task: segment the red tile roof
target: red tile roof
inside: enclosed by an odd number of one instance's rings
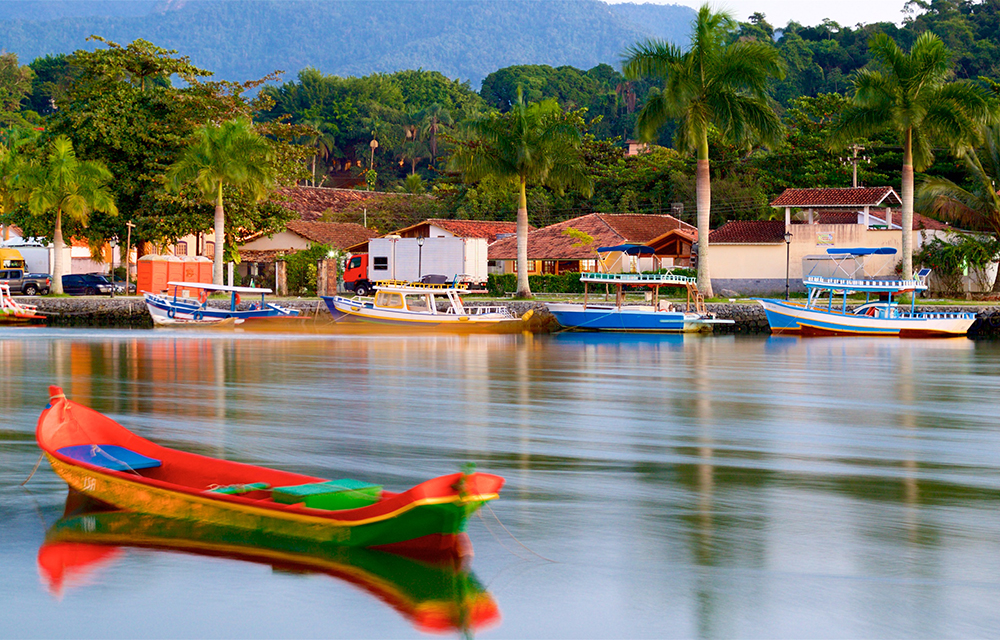
[[[692,226],[668,215],[638,214],[608,214],[594,213],[531,231],[528,235],[528,259],[561,259],[566,260],[595,259],[597,247],[631,243],[643,244],[673,229],[694,230]],[[497,241],[489,246],[489,259],[516,260],[516,237],[509,237]],[[584,233],[594,238],[594,242],[581,246],[578,239],[563,232],[570,228]]]
[[[750,244],[773,243],[784,243],[785,224],[783,220],[768,220],[764,221],[731,221],[712,231],[709,236],[709,244]]]
[[[391,233],[402,235],[406,232],[428,225],[435,225],[453,234],[457,237],[470,238],[485,238],[488,243],[496,242],[498,235],[507,234],[516,234],[516,222],[475,220],[443,219],[428,219]],[[534,227],[528,227],[530,231]]]
[[[343,249],[349,246],[377,236],[376,232],[355,223],[336,223],[296,220],[287,222],[286,228],[290,231],[299,235],[308,240],[323,244],[327,244],[337,249]]]
[[[770,220],[768,221],[732,221],[711,232],[709,238],[710,244],[738,244],[783,243],[784,220]],[[858,224],[858,213],[853,211],[845,212],[819,212],[814,219],[816,224]],[[947,224],[914,212],[913,230],[943,230],[952,228]],[[892,219],[897,226],[901,219],[901,212],[895,209],[892,213]],[[884,215],[875,216],[872,212],[871,217],[884,222]],[[802,221],[792,221],[796,225],[808,223]]]
[[[886,187],[852,188],[829,188],[787,189],[769,204],[773,207],[840,207],[877,206],[887,204],[901,205],[901,199],[892,188]]]
[[[352,204],[366,200],[376,200],[396,195],[382,192],[374,192],[346,189],[315,187],[298,186],[287,188],[282,188],[277,191],[280,197],[276,199],[276,203],[299,214],[303,220],[310,221],[315,220],[327,211],[340,212]]]

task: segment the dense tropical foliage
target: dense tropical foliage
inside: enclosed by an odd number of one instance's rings
[[[516,220],[542,226],[591,212],[669,213],[708,230],[731,220],[772,216],[768,202],[786,187],[851,186],[848,151],[833,149],[830,133],[839,129],[842,144],[862,147],[858,183],[892,186],[909,198],[909,165],[923,188],[915,209],[990,234],[1000,233],[995,205],[995,131],[984,117],[1000,98],[1000,4],[995,0],[909,1],[903,24],[774,26],[759,12],[740,22],[719,18],[705,41],[697,25],[716,15],[709,11],[695,22],[693,47],[648,43],[638,32],[583,67],[542,65],[552,59],[528,49],[525,55],[541,64],[516,64],[462,76],[445,66],[394,71],[355,53],[351,69],[301,57],[314,65],[285,80],[269,69],[248,82],[219,80],[191,59],[214,65],[218,58],[183,55],[141,39],[122,45],[100,36],[73,53],[28,59],[4,52],[0,64],[0,225],[17,224],[27,235],[54,237],[54,211],[35,216],[18,187],[27,166],[43,164],[54,140],[64,135],[81,161],[99,161],[111,172],[106,184],[119,216],[92,209],[85,220],[68,215],[61,223],[63,234],[96,245],[126,234],[126,223],[134,222],[133,241],[145,252],[215,228],[214,206],[191,190],[171,191],[168,173],[204,126],[243,119],[268,145],[262,167],[276,186],[298,184],[399,193],[322,216],[326,220],[362,222],[386,232],[428,217]],[[470,171],[469,154],[496,139],[484,124],[514,121],[521,112],[545,112],[570,138],[577,180],[525,179],[523,192],[504,171]],[[242,238],[279,231],[294,216],[272,192],[223,185],[225,259]],[[722,70],[717,84],[704,84],[690,71],[713,56]],[[616,4],[615,14],[655,23],[655,9]],[[646,153],[625,157],[626,141],[643,135],[653,143]],[[400,46],[380,52],[395,62],[420,59]],[[189,14],[210,18],[218,3],[204,3]],[[253,11],[285,11],[277,3],[253,3]],[[592,3],[566,4],[574,17]],[[710,183],[711,207],[697,205]],[[922,63],[930,74],[924,82],[915,74]],[[379,20],[385,11],[378,3],[370,8]],[[490,8],[494,18],[514,5]],[[454,77],[484,78],[475,84]],[[356,11],[346,4],[331,11]]]

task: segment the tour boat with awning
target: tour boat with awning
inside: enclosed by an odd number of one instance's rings
[[[716,324],[733,324],[734,320],[717,318],[706,310],[703,297],[698,291],[696,278],[656,269],[651,273],[629,272],[585,272],[580,274],[580,279],[584,284],[584,301],[580,303],[547,303],[547,307],[562,327],[572,330],[687,333],[712,331]],[[619,245],[598,248],[599,265],[606,265],[607,256],[614,254],[636,258],[654,255],[654,249],[641,245]],[[675,309],[669,301],[660,299],[661,287],[677,287],[686,290],[687,300],[684,310]],[[607,290],[614,289],[614,303],[594,302],[590,297],[591,284],[605,284]],[[650,290],[649,304],[626,304],[626,287]],[[633,263],[630,268],[637,269]]]
[[[897,252],[893,247],[872,248],[827,249],[839,277],[808,275],[802,280],[808,295],[805,303],[774,299],[758,299],[764,308],[772,333],[811,335],[872,335],[910,337],[944,337],[965,335],[976,319],[976,314],[965,312],[917,312],[916,295],[928,288],[926,280],[932,270],[922,268],[913,279],[900,279],[896,277],[865,277],[861,261],[869,256],[891,256]],[[911,295],[909,307],[901,307],[897,300],[903,293]],[[848,297],[864,294],[863,302]]]
[[[163,294],[144,293],[144,298],[148,309],[156,326],[169,326],[190,324],[201,325],[210,325],[229,320],[238,325],[250,319],[267,318],[291,318],[300,315],[298,310],[283,307],[267,302],[265,297],[273,291],[267,288],[243,287],[190,282],[169,282],[168,287],[172,288],[172,296],[169,289]],[[209,296],[214,293],[228,293],[228,308],[209,305]],[[259,300],[254,299],[246,308],[240,308],[243,296],[260,296]]]

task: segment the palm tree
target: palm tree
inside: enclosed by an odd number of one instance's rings
[[[502,114],[494,112],[474,120],[468,124],[468,139],[457,141],[457,146],[451,158],[452,167],[463,172],[467,180],[476,181],[489,177],[517,185],[519,194],[517,214],[517,297],[531,298],[527,266],[527,243],[528,225],[526,189],[528,184],[545,185],[560,191],[567,187],[579,187],[589,196],[592,191],[592,182],[585,172],[580,152],[583,137],[578,122],[563,112],[555,100],[551,99],[538,103],[526,104],[519,88],[517,101],[508,112]]]
[[[972,83],[965,81],[948,82],[952,74],[950,53],[937,35],[925,31],[915,41],[909,53],[904,52],[886,33],[875,34],[868,43],[873,63],[858,72],[853,81],[854,89],[853,103],[830,130],[831,138],[836,145],[844,145],[856,138],[892,128],[899,136],[903,152],[901,189],[902,207],[902,272],[906,278],[912,277],[912,230],[914,191],[914,171],[926,168],[934,160],[930,140],[936,137],[955,150],[969,146],[977,139],[980,126],[990,118],[990,105],[987,92]]]
[[[697,152],[696,188],[698,235],[698,285],[707,298],[713,295],[710,276],[708,243],[710,227],[711,195],[708,132],[713,126],[726,139],[736,144],[747,145],[756,140],[771,144],[779,139],[783,128],[769,101],[767,91],[769,78],[783,76],[783,67],[777,52],[771,45],[757,41],[740,41],[726,45],[727,36],[736,28],[736,21],[726,12],[713,13],[708,5],[703,5],[693,24],[690,48],[686,52],[664,41],[651,40],[635,45],[626,51],[623,68],[626,78],[657,77],[664,82],[663,90],[652,92],[639,113],[636,129],[644,140],[652,140],[657,130],[673,118],[679,120],[676,144]]]
[[[450,126],[455,123],[450,113],[439,104],[435,103],[424,109],[420,113],[423,123],[423,134],[427,137],[432,163],[436,160],[438,153],[438,136],[444,126]]]
[[[997,183],[1000,179],[1000,125],[984,127],[984,162],[974,149],[966,150],[960,154],[975,185],[966,189],[943,177],[925,177],[916,193],[916,206],[936,216],[963,224],[964,228],[990,231],[1000,238],[1000,196],[997,191]],[[992,287],[992,292],[1000,292],[1000,268]]]
[[[316,160],[318,155],[325,162],[338,151],[336,147],[336,127],[330,125],[321,119],[316,117],[301,120],[301,124],[309,129],[301,138],[301,142],[309,146],[315,147],[316,151],[311,157],[311,186],[315,187],[317,182],[316,177]]]
[[[115,216],[118,212],[111,192],[105,185],[113,176],[103,163],[96,161],[82,161],[77,158],[71,141],[65,136],[58,136],[49,145],[43,163],[31,166],[25,171],[24,178],[20,185],[30,212],[34,215],[42,215],[55,211],[55,223],[53,237],[54,261],[52,293],[62,294],[63,256],[64,244],[62,232],[63,213],[85,226],[92,211],[102,212]]]
[[[223,187],[227,185],[239,188],[257,202],[263,200],[275,183],[275,170],[273,166],[273,153],[270,143],[255,131],[249,119],[242,117],[218,125],[207,124],[196,131],[194,139],[178,159],[167,171],[168,184],[174,191],[186,184],[192,184],[205,200],[215,204],[215,248],[213,278],[215,284],[223,284],[223,261],[225,230]]]

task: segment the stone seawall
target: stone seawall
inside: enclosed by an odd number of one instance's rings
[[[49,326],[70,327],[112,327],[151,328],[152,322],[143,300],[136,297],[88,297],[54,298],[17,296],[20,302],[38,305],[38,310],[47,316]],[[769,334],[769,329],[763,309],[758,303],[711,303],[706,306],[719,318],[735,320],[733,325],[716,325],[714,331],[720,334]],[[974,338],[989,338],[1000,337],[1000,306],[970,306],[946,306],[918,307],[918,310],[942,312],[975,312],[977,318],[968,335]],[[468,301],[469,306],[482,305],[505,305],[518,317],[530,309],[534,311],[530,324],[530,330],[542,333],[558,330],[558,325],[543,303],[532,301]],[[321,299],[282,299],[277,304],[299,310],[304,315],[330,317]],[[210,301],[209,305],[223,308],[228,305],[222,301]],[[241,308],[250,304],[242,303]]]

